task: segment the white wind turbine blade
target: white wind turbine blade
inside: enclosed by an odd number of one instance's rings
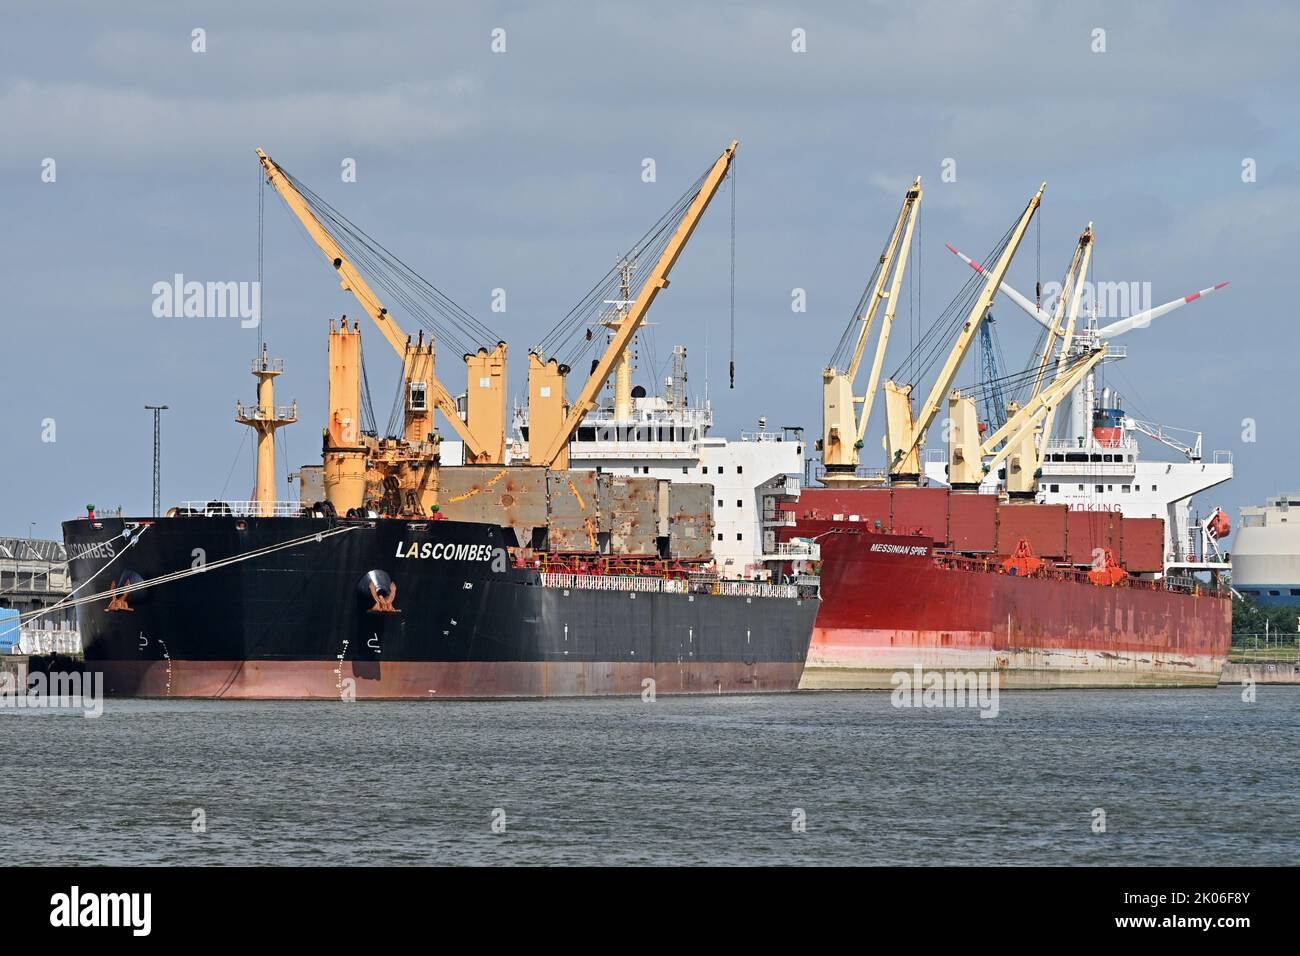
[[[1004,281],[999,288],[1005,294],[1024,311],[1041,324],[1050,329],[1052,325],[1051,317],[1020,293],[1010,286]],[[979,263],[962,253],[950,244],[945,244],[948,250],[968,264],[978,274],[987,275],[985,268]]]
[[[1136,328],[1146,327],[1154,319],[1178,309],[1187,304],[1226,286],[1229,282],[1223,282],[1213,286],[1139,313],[1130,316],[1099,329],[1096,334],[1099,339],[1104,340],[1116,337]]]

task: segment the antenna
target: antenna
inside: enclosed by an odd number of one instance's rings
[[[169,409],[168,405],[145,405],[146,410],[153,411],[154,422],[153,439],[153,499],[152,504],[154,517],[158,517],[160,510],[160,421],[161,411]]]

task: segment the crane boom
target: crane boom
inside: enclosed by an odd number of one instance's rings
[[[1039,425],[1046,414],[1050,414],[1078,383],[1104,359],[1107,349],[1103,346],[1072,367],[1062,376],[1056,379],[1010,417],[1006,425],[983,443],[982,452],[991,456],[986,465],[989,470],[995,470],[1010,453],[1020,445],[1019,440]],[[997,443],[1006,440],[1002,447],[996,451],[991,450]]]
[[[1006,424],[985,438],[980,449],[983,455],[994,454],[993,449],[1005,441],[1009,446],[1025,427],[1036,424],[1043,414],[1052,408],[1105,357],[1107,349],[1104,345],[1069,367],[1014,414],[1010,416]]]
[[[920,198],[920,177],[916,177],[907,192],[885,250],[879,261],[879,265],[867,308],[858,319],[861,323],[861,328],[852,358],[845,372],[851,381],[856,378],[878,307],[887,294],[885,289],[896,254],[905,256],[905,251],[900,252],[899,247],[905,224],[909,220],[912,207],[918,203]]]
[[[887,430],[887,440],[891,459],[889,465],[891,476],[911,481],[919,474],[918,453],[925,434],[941,407],[952,386],[952,382],[996,296],[999,287],[1039,205],[1046,186],[1044,181],[1030,200],[1015,226],[994,268],[988,273],[984,286],[973,305],[952,349],[931,390],[919,410],[919,415],[910,421],[901,421],[898,415],[905,404],[910,406],[910,398],[899,396],[900,388],[896,383],[886,382],[887,400],[891,391],[895,393],[894,414]]]
[[[907,215],[907,222],[888,294],[888,300],[867,387],[864,393],[857,431],[857,444],[861,443],[864,439],[879,382],[894,317],[896,313],[899,295],[910,251],[910,247],[922,196],[921,181],[918,175],[903,205]],[[855,367],[850,377],[857,371]]]
[[[432,342],[413,356],[410,336],[402,330],[346,254],[340,244],[315,215],[305,199],[280,167],[259,147],[256,151],[268,181],[295,215],[339,275],[341,288],[352,293],[404,363],[404,369],[417,368],[428,374],[428,383],[434,406],[442,413],[465,444],[466,460],[481,459],[484,452],[467,424],[461,418],[454,398],[433,373]]]
[[[854,484],[861,446],[870,417],[897,305],[898,294],[904,275],[922,193],[918,176],[907,190],[893,228],[850,326],[856,323],[859,327],[851,358],[843,372],[833,362],[842,355],[839,349],[823,373],[823,435],[820,446],[827,481]],[[869,384],[861,397],[854,393],[854,384],[881,301],[887,301],[872,365]]]
[[[1083,286],[1087,276],[1094,242],[1093,224],[1090,222],[1080,237],[1067,279],[1061,293],[1062,299],[1068,294],[1070,298],[1068,316],[1062,328],[1059,318],[1055,326],[1061,340],[1054,378],[1058,379],[1067,373],[1068,360],[1074,344],[1075,330],[1082,298]],[[1051,436],[1058,405],[1054,404],[1043,415],[1041,435],[1035,454],[1034,468],[1030,470],[1032,476],[1039,474]],[[1045,364],[1035,384],[1034,395],[1041,391],[1041,383],[1045,369]],[[1048,336],[1044,358],[1049,358],[1053,336]],[[1057,312],[1058,318],[1064,307],[1058,302]],[[1036,483],[1036,478],[1032,478],[1030,484]]]
[[[597,396],[641,325],[660,290],[668,286],[668,275],[691,237],[701,217],[729,170],[739,142],[733,140],[705,176],[702,184],[627,313],[614,333],[604,353],[573,403],[562,425],[551,437],[540,457],[532,461],[549,466],[560,457],[578,426],[587,413],[596,407]]]
[[[1079,239],[1064,279],[1043,344],[1031,392],[1031,397],[1041,391],[1058,341],[1062,342],[1057,361],[1058,369],[1063,364],[1069,348],[1081,298],[1082,284],[1086,275],[1092,244],[1092,226],[1090,222]]]

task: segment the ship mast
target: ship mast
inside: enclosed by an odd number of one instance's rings
[[[614,417],[616,422],[624,422],[632,420],[632,363],[630,349],[624,349],[619,357],[614,376]],[[620,271],[620,298],[606,303],[614,306],[614,311],[600,324],[616,333],[627,319],[630,307],[635,302],[632,298],[631,283],[634,264],[629,260],[623,262]]]
[[[297,422],[296,401],[288,406],[276,407],[274,400],[274,381],[283,371],[283,360],[269,358],[264,343],[260,357],[253,360],[251,371],[257,382],[257,404],[248,408],[237,402],[236,421],[253,428],[257,435],[256,472],[254,496],[255,514],[263,517],[274,515],[277,498],[275,482],[275,433],[279,428]]]

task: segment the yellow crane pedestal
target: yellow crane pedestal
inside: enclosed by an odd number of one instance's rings
[[[288,406],[276,406],[274,400],[274,379],[283,373],[283,360],[269,359],[264,345],[261,357],[252,361],[252,373],[257,380],[257,405],[247,407],[237,402],[236,421],[253,428],[257,434],[257,457],[254,497],[254,513],[259,516],[274,515],[276,502],[274,433],[276,429],[297,422],[296,401]]]

